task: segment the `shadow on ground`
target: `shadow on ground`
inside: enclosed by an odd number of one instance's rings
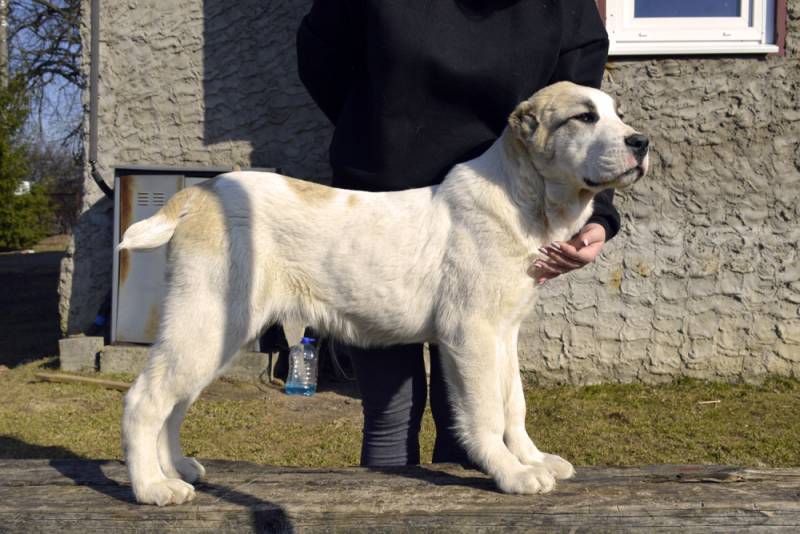
[[[124,465],[116,460],[96,460],[84,459],[66,448],[38,446],[26,443],[10,436],[0,436],[0,459],[49,459],[47,465],[77,486],[82,486],[109,497],[122,504],[138,507],[123,469]],[[255,532],[292,532],[293,528],[290,518],[283,507],[275,503],[269,502],[242,491],[238,488],[215,483],[201,482],[196,487],[198,492],[214,498],[213,502],[222,501],[242,507],[249,511],[251,524]],[[53,484],[52,478],[44,475],[41,484]],[[143,512],[156,513],[154,507],[143,507]]]
[[[467,466],[460,466],[455,468],[459,473],[452,473],[420,465],[414,466],[388,467],[371,467],[368,471],[418,480],[438,486],[466,486],[495,493],[502,494],[492,479],[478,472]]]
[[[70,450],[59,446],[42,446],[27,443],[10,436],[0,436],[0,459],[46,459],[50,458],[63,459],[77,459],[82,457]]]

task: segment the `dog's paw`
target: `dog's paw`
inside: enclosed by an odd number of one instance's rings
[[[206,471],[203,465],[193,458],[189,457],[184,457],[175,464],[175,468],[179,474],[181,479],[189,483],[193,483],[204,479],[205,477]]]
[[[548,469],[542,462],[536,465],[528,465],[521,469],[504,476],[500,476],[495,479],[499,489],[505,493],[522,494],[527,494],[548,493],[555,487],[555,479]]]
[[[571,463],[556,455],[544,453],[544,457],[542,462],[550,473],[555,479],[567,479],[573,477],[575,474],[575,470]]]
[[[140,488],[135,491],[136,500],[140,503],[145,504],[154,504],[159,506],[163,506],[171,504],[181,504],[193,500],[195,496],[194,487],[180,479],[163,479]]]

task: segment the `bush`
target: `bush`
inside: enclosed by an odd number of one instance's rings
[[[7,87],[0,87],[0,250],[16,249],[29,247],[45,236],[50,223],[52,212],[44,186],[37,184],[32,187],[30,193],[16,194],[22,181],[28,176],[28,170],[25,145],[20,141],[20,132],[29,113],[29,101],[24,80],[16,78],[9,81]]]

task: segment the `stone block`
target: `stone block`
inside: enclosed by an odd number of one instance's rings
[[[150,347],[137,345],[109,345],[104,348],[100,355],[100,364],[99,369],[101,373],[137,375],[145,368]],[[238,355],[232,364],[222,376],[234,380],[248,382],[260,382],[261,373],[268,369],[270,354],[245,351]]]
[[[783,359],[793,362],[800,362],[800,346],[792,344],[778,343],[775,347],[776,354]]]
[[[678,347],[670,347],[662,345],[655,345],[651,347],[650,362],[647,368],[650,373],[659,375],[674,376],[679,376],[682,363],[682,358]]]
[[[704,298],[718,293],[716,286],[716,280],[712,278],[697,278],[688,280],[688,296]]]
[[[777,324],[777,332],[779,336],[785,343],[792,344],[800,344],[800,320],[789,320],[787,321],[782,321]]]
[[[772,375],[787,376],[791,376],[793,366],[793,362],[779,357],[770,355],[766,360],[766,364],[767,372]]]
[[[621,343],[616,341],[604,341],[600,343],[598,353],[598,361],[601,363],[611,364],[612,365],[619,359],[621,351]]]
[[[61,370],[68,372],[96,371],[98,353],[103,349],[104,343],[104,339],[100,337],[73,336],[59,340],[59,361]]]
[[[612,316],[610,317],[604,317],[594,322],[594,332],[596,340],[605,341],[619,341],[624,322],[621,318]]]
[[[772,320],[759,317],[754,320],[751,326],[750,331],[753,337],[757,342],[765,344],[771,344],[777,341],[777,330],[776,325]]]
[[[634,341],[649,340],[653,331],[649,328],[639,328],[626,324],[621,331],[620,339],[627,342]]]
[[[569,345],[573,347],[582,346],[589,346],[593,347],[596,343],[593,328],[585,326],[571,326],[569,329]]]
[[[695,370],[705,370],[709,368],[714,354],[714,344],[712,340],[699,338],[692,340],[687,363],[688,367]]]
[[[567,324],[565,320],[551,319],[542,322],[541,330],[544,334],[546,338],[555,339],[563,339],[563,335]]]
[[[239,354],[231,366],[228,368],[223,376],[228,379],[246,382],[259,382],[262,373],[265,373],[265,380],[268,380],[268,368],[270,364],[270,355],[266,353],[247,351]]]
[[[658,283],[660,295],[664,300],[669,301],[684,300],[688,295],[687,286],[687,282],[682,279],[668,278],[664,277]]]
[[[654,343],[668,347],[680,347],[684,343],[686,339],[683,333],[679,331],[673,332],[663,332],[655,331],[652,338]]]
[[[716,315],[712,313],[705,313],[707,314],[698,315],[687,319],[687,331],[689,338],[694,339],[700,338],[705,339],[712,339],[718,330],[718,319]]]
[[[748,325],[745,320],[735,319],[721,319],[719,325],[719,331],[716,337],[716,341],[721,348],[729,350],[740,350],[746,345],[746,341],[748,334],[747,329]]]
[[[101,373],[112,374],[119,374],[138,375],[144,368],[147,361],[149,347],[134,345],[107,345],[100,354],[99,365],[99,369]]]
[[[598,318],[597,310],[594,306],[589,308],[581,309],[574,312],[570,318],[571,322],[575,324],[575,325],[591,327],[601,322]]]

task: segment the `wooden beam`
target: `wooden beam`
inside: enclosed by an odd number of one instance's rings
[[[47,373],[41,372],[35,374],[35,377],[43,381],[65,383],[91,385],[103,387],[110,389],[114,389],[122,391],[126,391],[130,387],[129,383],[104,379],[90,377],[79,375],[73,375],[62,373]]]
[[[559,482],[554,492],[544,495],[508,495],[498,492],[490,479],[481,473],[446,464],[381,469],[349,468],[294,468],[261,466],[245,462],[203,461],[208,471],[208,480],[198,485],[195,501],[184,505],[160,508],[133,503],[125,466],[119,461],[41,460],[0,460],[0,529],[4,532],[57,532],[61,534],[95,532],[285,532],[326,531],[357,532],[476,531],[563,532],[660,531],[719,533],[751,531],[800,532],[800,469],[753,469],[717,466],[659,466],[620,468],[579,468],[575,479]]]

